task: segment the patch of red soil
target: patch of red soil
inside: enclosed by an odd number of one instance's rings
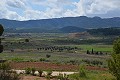
[[[10,64],[13,70],[14,69],[24,69],[30,67],[38,68],[39,70],[39,68],[45,70],[50,70],[48,69],[55,70],[68,71],[74,70],[78,70],[79,68],[79,66],[77,65],[70,65],[66,64],[68,65],[62,64],[56,64],[52,63],[40,62],[14,62],[10,63]],[[107,68],[96,67],[92,66],[86,66],[86,69],[91,70],[107,70]]]
[[[91,70],[98,70],[102,71],[109,70],[107,68],[103,68],[94,66],[86,66],[86,69]]]
[[[50,70],[48,69],[57,70],[74,70],[78,69],[78,66],[74,65],[70,65],[56,64],[52,63],[40,62],[14,62],[10,63],[10,64],[13,69],[24,69],[30,67],[38,68],[39,70],[39,68],[45,70]]]

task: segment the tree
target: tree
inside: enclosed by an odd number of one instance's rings
[[[0,37],[3,33],[4,29],[2,25],[0,23]],[[3,45],[1,45],[1,37],[0,40],[0,53],[4,52],[3,51]]]
[[[47,54],[46,55],[47,58],[51,57],[51,55]]]
[[[29,42],[29,39],[25,39],[25,42]]]
[[[2,25],[0,23],[0,37],[3,33],[4,29]]]
[[[113,52],[111,56],[112,58],[108,60],[108,64],[109,70],[116,78],[118,80],[120,80],[120,38],[114,42],[113,48]]]
[[[120,54],[120,38],[114,41],[113,52],[116,54]]]
[[[4,52],[3,51],[3,45],[0,45],[0,53]]]
[[[38,71],[40,78],[42,75],[43,71],[44,70],[40,69]]]
[[[90,54],[89,50],[87,50],[87,54]]]
[[[94,51],[93,48],[91,54],[94,54]]]

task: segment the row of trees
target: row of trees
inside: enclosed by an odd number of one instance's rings
[[[61,47],[57,46],[50,46],[46,47],[41,47],[36,49],[39,50],[43,50],[47,51],[45,50],[56,51],[68,51],[77,50],[79,48],[75,47],[69,47],[65,46]]]
[[[91,60],[85,59],[87,60],[81,60],[84,62],[88,64],[89,65],[98,65],[96,66],[100,65],[103,65],[103,62],[98,60]]]
[[[106,54],[107,56],[107,53],[103,53],[102,51],[94,51],[92,48],[92,51],[87,50],[86,54],[97,55],[101,55]]]

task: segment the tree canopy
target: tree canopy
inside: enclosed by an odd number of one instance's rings
[[[2,25],[0,23],[0,37],[3,33],[4,29]]]
[[[114,42],[113,48],[113,52],[111,56],[112,58],[108,60],[108,64],[109,70],[116,78],[118,80],[120,80],[120,38]]]

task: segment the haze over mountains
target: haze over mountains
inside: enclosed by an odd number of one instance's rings
[[[54,30],[54,31],[59,29],[62,30],[64,30],[60,28],[65,28],[63,27],[69,28],[68,26],[78,27],[83,29],[84,27],[84,29],[93,28],[99,28],[114,27],[120,27],[120,19],[119,17],[109,18],[91,17],[82,16],[78,17],[70,17],[60,18],[46,19],[36,20],[22,21],[10,20],[4,19],[0,19],[0,24],[2,24],[5,28],[16,29],[16,28],[19,29],[35,29],[39,31],[41,30],[41,31],[48,30]],[[39,27],[39,30],[38,29]]]

